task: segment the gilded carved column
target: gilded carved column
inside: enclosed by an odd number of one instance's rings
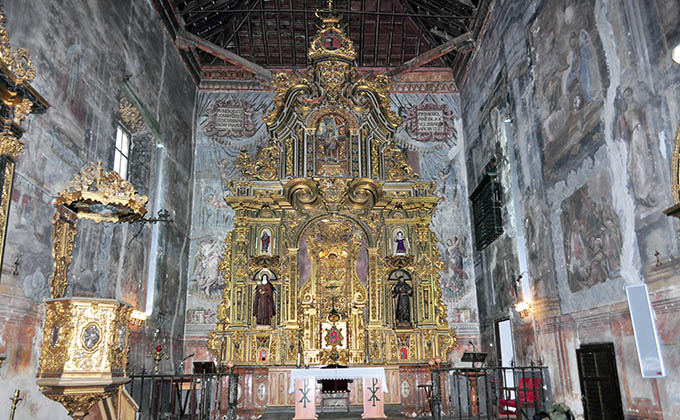
[[[287,268],[288,272],[285,277],[288,289],[287,300],[288,310],[287,317],[284,321],[287,327],[298,328],[297,309],[298,277],[298,256],[299,248],[288,248],[288,256],[287,258],[288,264]]]
[[[379,252],[378,248],[368,248],[369,270],[368,275],[369,303],[369,328],[374,327],[381,327],[383,323],[383,313],[378,296],[380,295],[380,285],[378,265],[379,263]]]
[[[53,245],[52,249],[53,265],[53,270],[50,285],[51,298],[60,298],[64,296],[68,284],[67,277],[68,268],[72,260],[72,255],[74,247],[77,230],[76,224],[77,214],[61,204],[56,208],[56,212],[52,219],[53,229]]]
[[[31,113],[38,114],[45,112],[49,105],[34,89],[29,83],[35,76],[35,72],[27,50],[21,48],[11,49],[5,23],[4,11],[0,8],[0,182],[2,186],[0,193],[0,269],[2,264],[13,184],[15,165],[19,156],[24,151],[24,144],[21,140],[24,131],[21,126],[22,120]]]

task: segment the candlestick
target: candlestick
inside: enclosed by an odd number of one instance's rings
[[[16,408],[18,402],[22,400],[22,398],[20,398],[20,390],[16,389],[13,398],[10,398],[12,402],[11,410],[10,413],[9,420],[13,420]]]

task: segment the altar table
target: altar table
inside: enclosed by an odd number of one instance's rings
[[[295,393],[295,415],[294,420],[312,420],[316,419],[315,393],[317,380],[350,379],[363,379],[363,403],[364,411],[362,417],[366,419],[373,418],[386,418],[384,411],[384,393],[388,393],[384,368],[380,367],[370,367],[366,368],[358,368],[324,369],[317,368],[309,369],[299,369],[291,371],[289,391]]]

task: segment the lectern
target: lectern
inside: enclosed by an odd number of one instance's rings
[[[476,417],[479,413],[479,406],[477,386],[477,381],[479,377],[486,375],[486,371],[482,370],[481,369],[488,353],[472,352],[467,352],[462,355],[461,361],[466,362],[472,362],[472,367],[468,369],[462,369],[457,372],[461,375],[467,377],[470,387],[470,414]],[[475,368],[475,363],[481,363],[479,368]]]

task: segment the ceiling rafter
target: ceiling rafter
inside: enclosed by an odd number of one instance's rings
[[[429,50],[422,54],[410,60],[398,67],[387,72],[387,75],[391,76],[395,76],[399,74],[414,70],[455,50],[462,48],[467,48],[471,45],[474,45],[474,40],[471,33],[467,32],[439,46]]]
[[[327,0],[150,0],[173,39],[183,30],[210,44],[210,47],[195,45],[180,52],[192,74],[200,74],[202,66],[234,66],[235,58],[221,53],[227,52],[263,68],[272,66],[283,69],[292,69],[305,66],[309,44],[316,33],[315,11],[327,8]],[[335,9],[343,18],[345,30],[357,49],[357,66],[369,68],[391,68],[427,54],[470,30],[477,36],[481,22],[488,11],[489,0],[335,0]],[[432,67],[450,66],[456,75],[461,75],[468,62],[468,53],[459,49],[455,49],[421,65]]]
[[[214,44],[184,30],[181,30],[178,36],[178,43],[180,48],[185,49],[193,47],[200,49],[206,52],[217,56],[224,60],[256,75],[268,81],[272,80],[273,76],[271,71],[260,66]]]
[[[411,23],[416,27],[419,32],[419,36],[428,46],[428,48],[434,48],[438,43],[429,33],[429,32],[421,20],[417,16],[413,16],[408,18]],[[416,14],[411,6],[408,0],[394,0],[397,5],[401,7],[402,10],[412,15]],[[402,59],[402,63],[404,62]]]

